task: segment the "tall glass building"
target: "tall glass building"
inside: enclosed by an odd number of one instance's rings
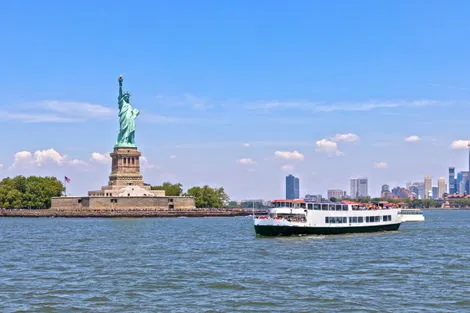
[[[350,194],[351,198],[355,199],[364,198],[368,197],[368,179],[366,178],[354,178],[350,180]]]
[[[449,194],[453,194],[457,193],[456,187],[455,172],[455,168],[453,167],[449,167],[449,180],[448,178],[449,186]]]
[[[300,197],[300,189],[299,178],[292,175],[288,175],[287,177],[286,175],[286,199],[290,200],[291,199],[299,199]]]

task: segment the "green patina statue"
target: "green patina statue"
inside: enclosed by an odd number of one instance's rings
[[[122,90],[122,86],[123,78],[121,74],[118,79],[119,83],[119,94],[118,98],[119,110],[119,120],[120,128],[118,137],[116,147],[136,147],[135,142],[135,120],[140,112],[138,109],[132,107],[130,103],[130,94],[127,92],[123,94]]]

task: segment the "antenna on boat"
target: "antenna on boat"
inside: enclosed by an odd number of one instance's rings
[[[254,220],[255,218],[254,203],[254,200],[252,200],[252,214]]]

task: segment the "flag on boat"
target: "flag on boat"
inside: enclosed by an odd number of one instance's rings
[[[64,176],[65,182],[70,183],[71,179],[70,181],[70,177],[69,179],[66,175],[65,178]]]

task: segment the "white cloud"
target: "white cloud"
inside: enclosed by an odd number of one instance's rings
[[[111,160],[111,157],[107,154],[97,153],[99,152],[93,152],[91,155],[90,160],[97,163],[106,164],[110,164]]]
[[[80,122],[81,120],[76,118],[60,116],[55,114],[31,113],[16,113],[12,112],[0,111],[0,119],[7,120],[15,120],[20,121],[24,123],[65,123]]]
[[[53,164],[61,166],[64,165],[85,165],[86,162],[76,159],[71,160],[65,155],[61,154],[55,150],[51,148],[46,150],[38,150],[33,153],[29,151],[22,151],[15,153],[14,157],[14,161],[12,167],[32,165],[39,167],[49,164]]]
[[[381,169],[388,168],[388,163],[383,161],[375,163],[375,168]]]
[[[328,155],[332,155],[339,156],[344,154],[338,149],[337,143],[326,139],[322,139],[318,141],[316,141],[316,147],[315,151],[327,153]]]
[[[274,153],[275,157],[276,157],[289,160],[292,159],[300,160],[304,160],[304,155],[301,153],[297,151],[291,151],[293,152],[287,151],[277,151]]]
[[[242,158],[236,161],[238,164],[245,165],[253,165],[257,163],[250,158]]]
[[[19,106],[15,106],[14,109],[10,109],[0,112],[0,118],[6,120],[17,120],[26,123],[62,123],[79,122],[94,119],[104,119],[113,117],[116,113],[116,111],[110,108],[100,105],[74,101],[66,101],[46,100]]]
[[[1,170],[4,166],[4,164],[0,163],[0,168]]]
[[[140,164],[142,168],[151,169],[158,169],[161,167],[157,165],[150,162],[145,156],[141,156],[140,159]]]
[[[176,155],[172,155],[168,158],[172,159],[176,159],[178,157]]]
[[[294,170],[294,166],[289,164],[288,164],[281,166],[281,170],[284,171],[292,171]]]
[[[244,143],[243,146],[246,147],[251,147],[251,144],[249,143]]]
[[[100,105],[83,102],[69,101],[62,101],[48,100],[40,102],[40,106],[47,110],[60,113],[71,116],[79,117],[89,119],[98,119],[114,117],[116,114],[116,110]]]
[[[422,139],[418,136],[414,135],[407,137],[404,139],[406,142],[416,142],[421,140]]]
[[[343,141],[344,142],[355,142],[359,140],[359,136],[355,134],[351,133],[346,133],[348,134],[337,134],[329,139],[332,141],[337,142]]]
[[[65,162],[66,158],[66,156],[62,155],[53,149],[49,149],[47,150],[39,150],[34,152],[34,162],[37,166],[41,166],[47,163],[57,163],[55,164],[61,165]]]
[[[451,143],[451,148],[454,149],[464,149],[468,148],[470,141],[466,140],[456,140]]]
[[[73,159],[71,160],[70,160],[69,164],[74,165],[78,165],[76,166],[83,165],[88,165],[88,163],[84,161],[77,159]]]

